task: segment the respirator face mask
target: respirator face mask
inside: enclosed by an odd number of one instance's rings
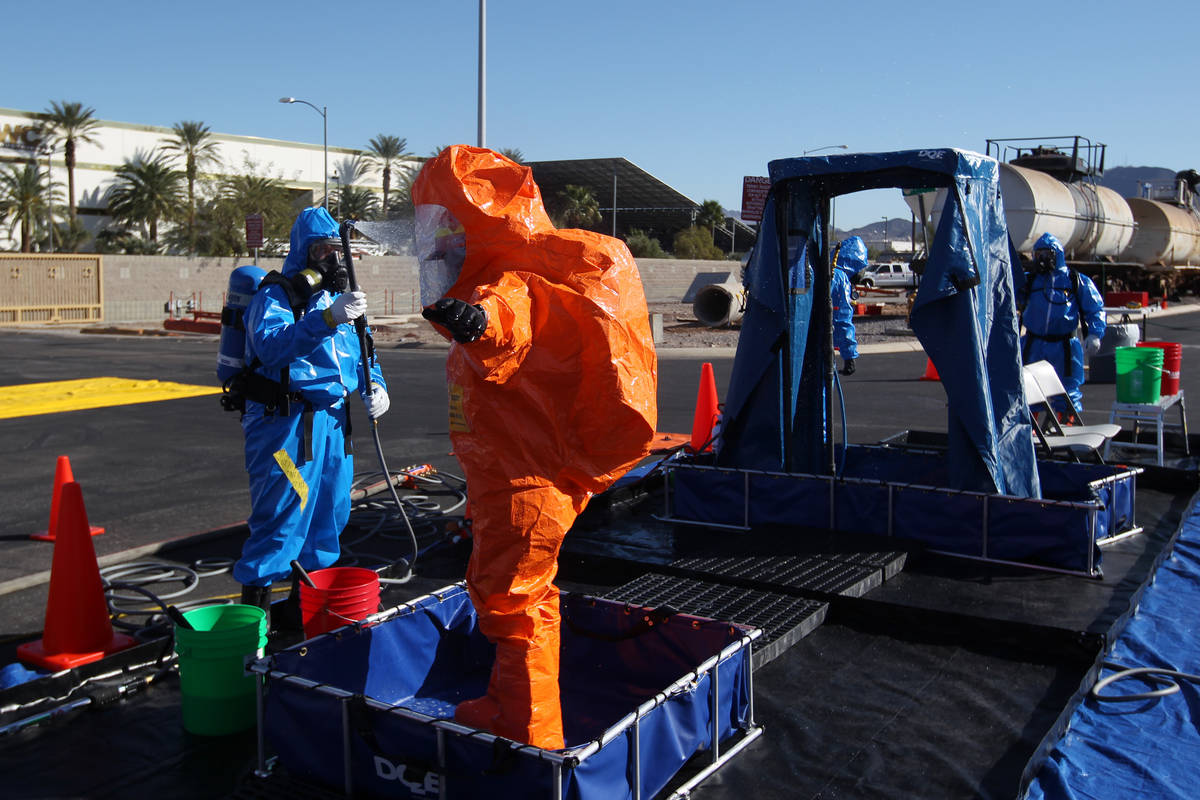
[[[1034,272],[1038,274],[1050,274],[1057,268],[1057,255],[1054,250],[1046,249],[1041,249],[1033,251],[1033,258]]]
[[[345,292],[349,290],[349,275],[344,258],[341,240],[336,238],[326,238],[315,241],[309,246],[305,268],[299,273],[308,286],[310,292],[314,293],[323,289],[332,292]]]
[[[435,204],[416,206],[414,228],[415,250],[419,263],[420,302],[423,307],[431,305],[446,294],[458,279],[465,259],[465,232],[461,224],[447,208]]]

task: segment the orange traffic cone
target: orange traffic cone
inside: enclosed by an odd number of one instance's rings
[[[924,381],[940,381],[939,375],[931,360],[927,356],[927,363],[924,374],[918,379]]]
[[[29,538],[44,541],[55,541],[58,526],[61,491],[64,484],[74,481],[73,474],[68,457],[64,455],[57,458],[51,510],[48,527],[46,530],[31,534]],[[89,526],[91,535],[95,536],[104,533],[105,528],[97,526]]]
[[[42,639],[17,646],[17,657],[24,662],[57,671],[100,660],[105,656],[136,644],[132,637],[114,632],[105,599],[98,563],[92,543],[80,485],[74,481],[62,486],[59,528],[54,548],[44,631]]]
[[[702,364],[701,377],[694,416],[690,447],[693,452],[710,452],[712,448],[712,438],[718,415],[718,397],[712,363],[706,362]]]

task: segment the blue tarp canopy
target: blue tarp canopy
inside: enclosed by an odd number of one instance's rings
[[[830,475],[835,469],[831,404],[835,379],[829,292],[832,246],[827,237],[831,200],[839,195],[877,188],[947,188],[947,199],[930,248],[912,312],[911,325],[939,373],[949,401],[949,472],[953,488],[1029,497],[1040,497],[1032,433],[1022,387],[1018,324],[1012,277],[1013,262],[999,191],[997,161],[982,155],[949,148],[785,159],[769,163],[771,186],[757,242],[746,271],[747,304],[725,407],[717,461],[722,466]]]

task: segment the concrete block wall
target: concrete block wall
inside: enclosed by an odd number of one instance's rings
[[[166,317],[165,305],[173,299],[185,304],[190,299],[203,311],[220,311],[230,272],[236,267],[254,262],[252,258],[191,258],[179,256],[141,256],[107,255],[103,257],[103,286],[104,318],[107,323],[158,323]],[[356,261],[356,275],[368,297],[371,313],[377,315],[409,314],[420,312],[416,258],[405,256],[364,256]],[[681,302],[698,275],[738,271],[740,265],[732,261],[699,261],[664,259],[639,259],[638,264],[648,302]],[[265,270],[282,269],[283,259],[260,258],[258,266]]]

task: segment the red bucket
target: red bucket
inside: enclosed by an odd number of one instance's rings
[[[362,620],[377,610],[380,602],[380,586],[378,574],[372,570],[358,567],[332,567],[308,573],[314,586],[300,582],[300,604],[304,633],[309,638],[334,629],[351,622]]]
[[[1180,383],[1182,348],[1181,343],[1161,341],[1144,341],[1138,343],[1137,347],[1156,347],[1164,350],[1164,357],[1161,384],[1161,396],[1168,396],[1178,394]]]

